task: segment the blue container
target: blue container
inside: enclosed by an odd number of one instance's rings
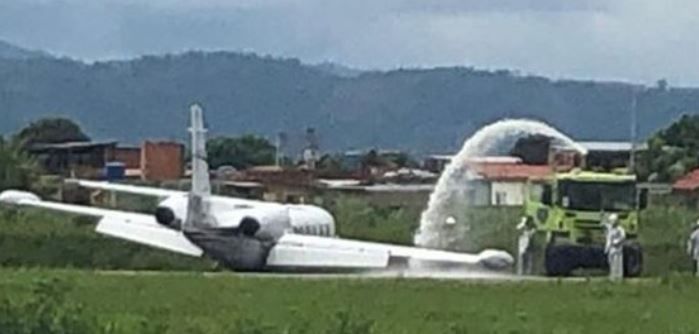
[[[125,175],[125,164],[121,162],[108,162],[105,166],[104,173],[106,181],[115,181],[124,179]]]

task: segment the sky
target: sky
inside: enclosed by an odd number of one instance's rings
[[[28,48],[45,50],[55,54],[90,61],[130,58],[145,54],[180,52],[193,49],[242,51],[284,57],[298,58],[307,63],[332,62],[360,69],[393,69],[403,67],[469,66],[482,69],[508,69],[555,78],[614,80],[653,85],[658,79],[666,78],[672,86],[699,86],[699,1],[691,0],[257,0],[0,0],[0,39]]]

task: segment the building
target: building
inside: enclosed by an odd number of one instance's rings
[[[140,169],[141,165],[141,148],[136,146],[120,146],[115,148],[114,153],[114,161],[122,162],[127,170]]]
[[[414,207],[424,209],[428,201],[430,195],[434,189],[434,184],[363,184],[358,180],[337,180],[319,179],[316,185],[318,192],[324,200],[332,202],[340,198],[349,197],[359,197],[375,206],[384,207]]]
[[[699,190],[699,169],[696,169],[678,179],[672,186],[672,192],[680,194],[696,194],[697,190]]]
[[[273,201],[289,203],[313,203],[316,201],[314,188],[315,176],[315,172],[307,169],[295,169],[285,168],[278,166],[256,166],[243,171],[235,176],[233,180],[239,183],[244,182],[250,184],[254,184],[258,187],[258,191],[262,193],[262,199],[269,201]]]
[[[699,206],[699,169],[695,169],[677,180],[673,183],[671,192],[674,203],[681,203],[689,207],[698,208]]]
[[[453,156],[451,155],[430,155],[423,160],[423,169],[433,173],[440,173],[444,170],[451,160]]]
[[[152,141],[145,141],[142,145],[141,150],[140,167],[142,180],[153,181],[160,181],[175,180],[181,178],[184,174],[184,145],[180,143],[168,141],[162,141],[158,142]]]
[[[466,199],[473,205],[500,206],[519,206],[524,204],[527,192],[527,183],[532,182],[542,181],[553,176],[553,168],[547,165],[533,165],[523,164],[518,158],[504,157],[476,159],[467,162],[467,171],[474,175],[471,187],[467,189]]]
[[[366,152],[358,150],[354,150],[352,151],[346,151],[341,155],[340,160],[341,168],[348,171],[355,171],[361,169],[364,156]]]
[[[46,173],[69,177],[92,178],[98,178],[102,177],[104,169],[107,163],[114,160],[117,141],[106,141],[104,142],[72,142],[53,144],[36,144],[31,146],[28,150],[29,154],[35,158]]]
[[[404,167],[386,172],[378,178],[379,181],[384,183],[405,184],[418,184],[433,183],[437,181],[439,175],[422,169],[408,168]]]
[[[524,203],[527,192],[527,183],[545,180],[553,176],[553,168],[547,165],[530,165],[522,163],[521,159],[514,157],[483,157],[469,160],[466,164],[465,172],[470,174],[467,183],[460,190],[466,205],[477,206],[518,206]],[[330,199],[342,196],[360,196],[367,199],[374,205],[404,207],[408,206],[424,208],[435,187],[434,182],[424,183],[393,183],[389,182],[372,184],[366,184],[357,179],[335,180],[319,179],[318,184],[324,197]]]
[[[104,179],[107,166],[116,162],[123,163],[125,170],[125,176],[148,181],[156,181],[175,180],[181,178],[184,173],[184,145],[174,142],[159,142],[147,141],[140,147],[118,147],[116,141],[107,141],[103,142],[73,142],[54,144],[36,144],[28,149],[29,153],[35,157],[45,172],[49,174],[67,177],[94,179]]]
[[[630,142],[618,141],[580,141],[579,144],[587,150],[585,162],[586,168],[600,168],[604,170],[610,170],[618,168],[625,168],[629,166],[631,159],[631,154],[632,150],[636,152],[647,150],[647,144],[638,144],[634,145]]]

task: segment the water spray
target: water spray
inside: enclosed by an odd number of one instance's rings
[[[421,215],[420,227],[414,238],[414,244],[422,247],[460,250],[478,247],[477,224],[489,223],[472,221],[466,214],[467,208],[470,204],[471,191],[477,176],[468,169],[468,161],[478,157],[497,155],[502,155],[504,150],[509,150],[518,139],[532,135],[543,135],[552,139],[552,145],[569,148],[586,155],[586,150],[567,136],[550,126],[542,122],[523,119],[500,120],[482,128],[464,142],[462,149],[453,157],[441,175],[433,192],[430,196],[427,209]]]

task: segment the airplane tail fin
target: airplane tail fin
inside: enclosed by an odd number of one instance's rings
[[[204,126],[203,111],[201,107],[197,104],[193,104],[190,108],[191,120],[190,132],[191,138],[191,189],[189,195],[188,208],[187,217],[183,228],[192,227],[198,225],[202,225],[207,226],[214,225],[213,219],[209,213],[209,199],[211,195],[211,189],[209,175],[209,167],[207,162],[206,141],[206,135],[207,131]]]

